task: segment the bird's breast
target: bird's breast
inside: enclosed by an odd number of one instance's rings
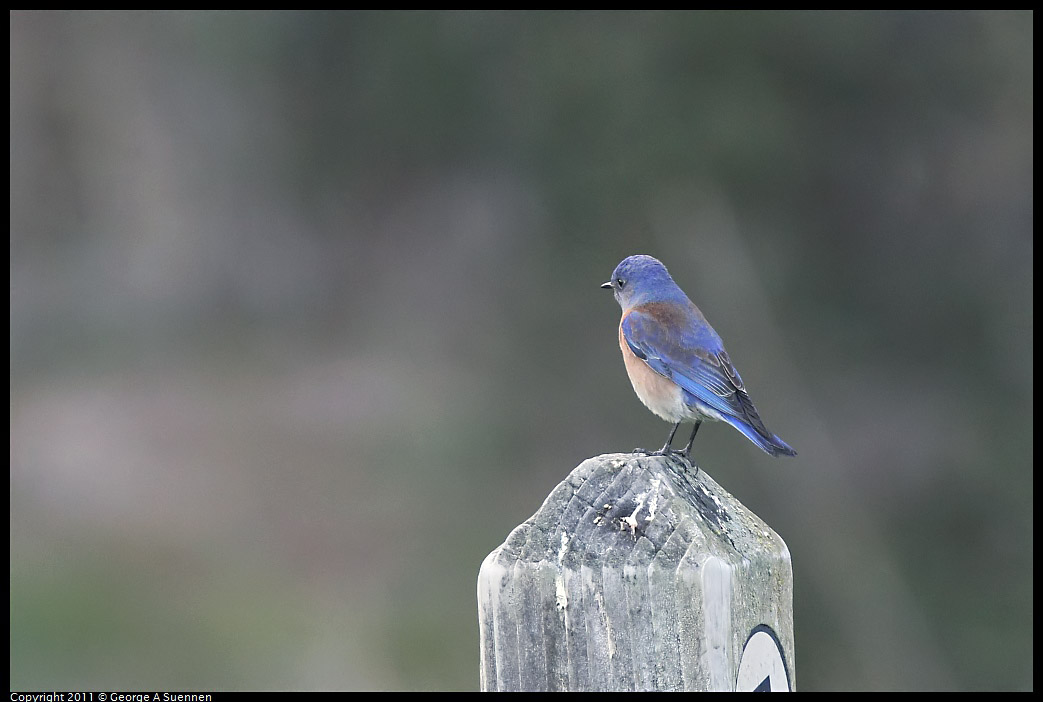
[[[644,405],[656,415],[669,422],[674,423],[693,418],[696,414],[684,402],[683,391],[677,384],[652,370],[645,362],[635,355],[627,343],[620,325],[619,334],[619,343],[627,372],[635,392]]]

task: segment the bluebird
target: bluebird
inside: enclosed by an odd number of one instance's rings
[[[638,397],[650,411],[674,425],[663,448],[652,455],[671,455],[671,445],[681,422],[695,420],[691,436],[683,452],[675,452],[688,459],[697,432],[703,420],[720,420],[731,425],[771,456],[793,456],[797,453],[780,438],[767,429],[749,397],[739,374],[733,365],[720,338],[696,306],[674,281],[663,264],[652,256],[636,255],[624,259],[613,271],[612,278],[600,287],[610,289],[623,310],[619,330],[619,342],[628,376]]]

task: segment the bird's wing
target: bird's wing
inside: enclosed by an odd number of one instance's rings
[[[623,318],[621,326],[625,340],[632,351],[656,372],[674,382],[701,402],[719,412],[725,420],[734,419],[747,423],[770,436],[746,392],[741,378],[731,361],[718,336],[700,316],[695,317],[677,303],[647,303],[633,309]]]

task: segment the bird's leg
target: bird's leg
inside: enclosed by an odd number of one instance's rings
[[[671,452],[670,449],[675,434],[680,425],[680,422],[675,424],[672,429],[666,443],[663,448],[657,451],[651,451],[641,448],[635,448],[631,453],[638,453],[648,455],[660,455],[669,456]]]
[[[669,456],[671,451],[671,445],[675,435],[681,423],[679,422],[674,425],[663,447],[658,451],[652,452],[651,455],[658,455]]]
[[[695,422],[691,435],[686,447],[682,453],[685,458],[690,458],[690,452],[694,442],[696,434],[701,424],[702,420],[700,419]]]

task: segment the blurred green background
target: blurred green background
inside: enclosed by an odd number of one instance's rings
[[[1032,655],[1032,13],[1026,12],[897,13],[641,12],[11,13],[11,688],[477,689],[476,578],[481,561],[585,457],[661,443],[669,427],[638,403],[616,347],[617,305],[599,285],[627,254],[657,255],[722,335],[767,424],[800,452],[796,460],[771,460],[730,427],[709,424],[697,437],[697,463],[783,535],[794,558],[797,685],[802,689],[1031,689]]]

